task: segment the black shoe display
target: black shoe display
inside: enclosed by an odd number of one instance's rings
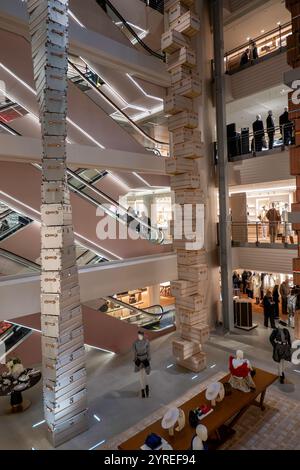
[[[142,396],[142,398],[145,398],[145,390],[143,389],[141,390]]]
[[[149,397],[149,387],[150,386],[146,385],[146,390],[145,388],[146,392],[146,396]]]

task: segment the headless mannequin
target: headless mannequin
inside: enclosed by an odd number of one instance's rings
[[[142,398],[149,397],[149,387],[147,377],[150,373],[151,368],[150,365],[150,347],[149,340],[145,339],[143,331],[139,331],[137,340],[133,344],[135,371],[139,373],[139,377],[141,386],[141,390]]]
[[[274,345],[279,342],[280,344],[283,341],[288,344],[291,349],[291,343],[289,331],[288,331],[286,322],[280,320],[277,329],[273,330],[273,331],[270,337],[271,344],[273,345],[273,359],[277,361],[278,363],[278,374],[280,377],[280,383],[284,385],[285,377],[285,373],[284,375],[285,367],[285,359],[283,358],[279,358],[279,362],[277,357],[275,356],[274,358],[274,353],[275,349]]]
[[[267,126],[267,130],[269,141],[269,149],[273,149],[274,139],[275,129],[275,125],[273,117],[273,113],[270,109],[270,111],[268,111],[268,116],[266,122]]]
[[[264,129],[264,125],[262,120],[261,115],[257,115],[255,120],[252,125],[253,130],[254,142],[254,146],[255,152],[258,152],[262,151],[263,145]]]
[[[203,425],[199,424],[196,428],[196,436],[193,438],[192,443],[192,450],[205,450],[203,442],[207,441],[208,437],[208,435],[207,428]]]
[[[270,241],[271,243],[275,243],[277,235],[278,229],[278,223],[280,222],[281,218],[279,213],[275,207],[275,203],[273,202],[272,201],[271,207],[268,211],[266,215],[267,218],[269,222],[269,229]]]

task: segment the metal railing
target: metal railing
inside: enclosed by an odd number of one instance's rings
[[[163,14],[164,12],[164,1],[166,0],[140,0],[144,3],[151,8]]]
[[[254,132],[249,132],[248,128],[240,133],[236,133],[236,135],[227,139],[228,160],[233,161],[238,160],[240,156],[252,154],[252,156],[259,154],[267,150],[282,149],[287,146],[295,144],[294,129],[294,123],[290,120],[289,122],[268,130],[267,128]]]
[[[147,52],[153,56],[165,62],[165,55],[161,53],[152,50],[141,38],[134,29],[130,22],[126,20],[109,0],[96,0],[97,3],[109,16],[115,25],[116,24],[126,36],[130,41],[133,45],[138,44]]]
[[[285,51],[287,46],[287,38],[292,32],[292,22],[290,21],[256,37],[248,39],[249,41],[227,52],[224,57],[226,74],[232,74],[251,66],[255,65],[275,54]],[[257,55],[252,53],[254,42],[257,48]],[[249,48],[249,56],[247,60],[243,55]],[[243,64],[243,58],[245,59]]]
[[[231,222],[231,232],[232,244],[235,246],[241,246],[245,244],[254,244],[257,246],[266,244],[279,245],[286,247],[297,244],[297,238],[290,222],[262,222],[255,221],[251,222]]]

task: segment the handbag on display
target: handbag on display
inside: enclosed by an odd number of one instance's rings
[[[145,441],[145,444],[150,448],[153,450],[154,450],[162,444],[162,440],[161,437],[154,433],[152,433],[148,435]]]
[[[197,409],[193,410],[190,410],[189,415],[189,423],[191,427],[196,428],[199,423],[199,413],[198,415],[199,410]]]

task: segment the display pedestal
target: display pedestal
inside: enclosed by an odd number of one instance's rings
[[[245,299],[241,299],[235,296],[233,300],[234,302],[234,320],[235,328],[241,329],[247,331],[254,329],[259,325],[257,324],[252,324],[252,304],[251,300]]]

